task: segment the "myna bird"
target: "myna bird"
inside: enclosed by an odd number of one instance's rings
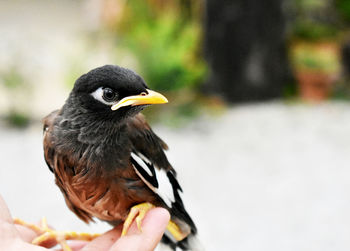
[[[140,112],[148,105],[167,103],[167,99],[163,95],[149,89],[143,79],[133,71],[117,66],[107,65],[95,69],[83,75],[76,81],[73,89],[63,107],[59,110],[53,112],[44,119],[44,153],[46,162],[50,170],[54,173],[56,182],[63,194],[68,207],[82,220],[88,224],[95,217],[116,226],[123,222],[123,236],[127,233],[129,227],[135,219],[140,230],[142,219],[145,213],[153,207],[162,207],[167,209],[172,216],[162,240],[174,250],[178,247],[184,250],[191,250],[191,239],[197,234],[196,226],[185,209],[181,196],[182,190],[177,180],[175,171],[169,162],[164,152],[168,147],[152,130]],[[45,237],[39,237],[36,243],[44,241]],[[65,239],[71,239],[73,234],[66,234]]]

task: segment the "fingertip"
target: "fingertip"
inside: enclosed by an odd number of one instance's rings
[[[115,251],[126,250],[132,251],[137,250],[154,250],[157,245],[160,241],[162,237],[170,219],[170,215],[167,209],[161,208],[152,208],[146,215],[142,222],[142,233],[137,228],[135,221],[132,225],[129,230],[127,235],[119,239],[113,246],[111,250]]]
[[[170,219],[170,216],[169,211],[163,208],[154,208],[148,212],[143,222],[143,226],[142,227],[145,233],[149,232],[150,233],[157,235],[162,235],[166,228]]]
[[[168,223],[170,219],[170,214],[168,210],[164,208],[158,207],[153,209],[148,213],[153,217],[157,217],[161,222],[165,222]]]
[[[13,221],[9,210],[7,206],[5,201],[1,195],[0,196],[0,221],[4,221],[9,223],[13,223]]]
[[[23,240],[27,242],[31,242],[32,240],[38,236],[38,234],[33,230],[27,227],[20,225],[16,224],[13,226],[15,226],[19,234],[22,239]]]

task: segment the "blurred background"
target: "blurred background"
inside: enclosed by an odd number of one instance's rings
[[[344,0],[154,0],[31,0],[1,0],[0,5],[0,158],[0,193],[5,199],[13,215],[35,223],[44,215],[48,217],[49,223],[58,228],[102,233],[110,227],[102,223],[85,225],[69,211],[43,159],[41,118],[53,110],[61,107],[78,77],[93,68],[107,64],[115,64],[132,69],[142,75],[150,87],[165,94],[170,100],[170,104],[148,108],[145,113],[157,133],[170,145],[169,158],[178,172],[188,210],[198,225],[201,241],[207,250],[350,250],[350,181],[350,129],[350,0]]]

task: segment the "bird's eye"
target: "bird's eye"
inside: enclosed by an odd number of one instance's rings
[[[116,92],[115,92],[110,88],[104,88],[103,91],[103,96],[102,94],[103,99],[107,102],[111,102],[116,100]]]

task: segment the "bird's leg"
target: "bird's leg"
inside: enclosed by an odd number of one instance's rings
[[[79,233],[71,231],[56,231],[48,227],[47,221],[45,217],[43,217],[40,223],[40,226],[28,223],[22,220],[15,218],[13,223],[17,224],[22,225],[35,231],[39,236],[35,238],[31,243],[40,246],[44,244],[44,243],[53,242],[58,244],[62,246],[63,251],[72,251],[66,241],[69,240],[77,240],[90,241],[101,235],[99,234]]]
[[[137,224],[138,229],[142,232],[141,223],[145,216],[148,211],[155,207],[153,204],[146,202],[133,206],[131,209],[123,225],[122,236],[126,235],[133,221],[135,220]],[[176,223],[170,220],[167,226],[167,230],[171,233],[176,240],[179,241],[183,240],[187,235],[182,233],[180,229]]]

